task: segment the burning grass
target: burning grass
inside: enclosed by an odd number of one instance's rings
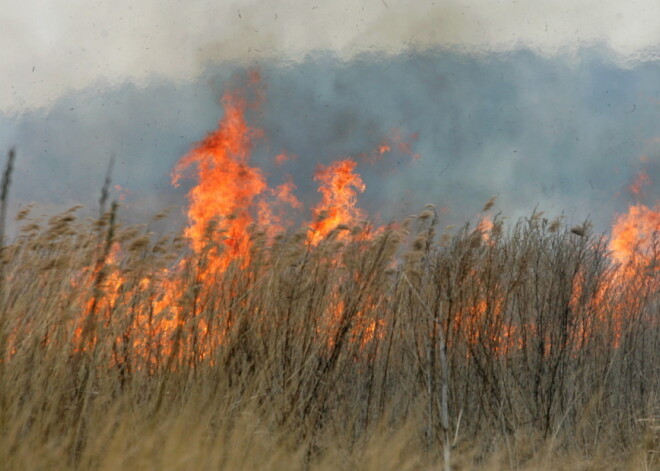
[[[352,469],[427,469],[442,462],[444,445],[449,441],[454,469],[565,469],[658,466],[659,337],[658,238],[625,262],[613,258],[605,240],[588,232],[578,234],[533,215],[506,229],[496,217],[487,230],[467,227],[437,238],[435,213],[431,207],[396,229],[373,230],[364,224],[333,232],[315,242],[306,230],[269,237],[255,225],[246,228],[247,256],[216,264],[228,249],[221,224],[205,228],[205,246],[195,251],[181,237],[157,237],[141,227],[124,228],[116,222],[114,206],[100,221],[78,221],[73,210],[41,222],[23,214],[23,230],[2,252],[0,362],[0,458],[8,469]]]
[[[659,210],[639,203],[617,219],[610,241],[591,232],[588,223],[570,228],[537,213],[505,227],[501,218],[484,215],[478,224],[437,235],[437,213],[432,205],[397,225],[373,228],[355,202],[366,186],[348,157],[316,170],[321,202],[311,210],[312,220],[296,231],[285,227],[286,208],[301,209],[291,180],[271,189],[262,171],[250,165],[250,149],[260,132],[245,122],[246,95],[238,92],[224,95],[225,115],[217,127],[175,166],[174,180],[189,176],[197,180],[189,195],[189,226],[180,235],[156,236],[146,227],[123,227],[118,221],[116,203],[104,214],[110,180],[103,186],[99,220],[78,220],[75,208],[45,220],[31,218],[27,209],[17,216],[23,228],[8,245],[0,245],[0,463],[8,469],[430,469],[443,465],[445,469],[650,469],[659,465],[660,325]],[[0,239],[3,243],[6,197],[13,160],[12,152],[1,186]]]

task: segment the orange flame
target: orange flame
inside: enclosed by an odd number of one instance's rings
[[[296,209],[301,209],[303,205],[292,192],[297,187],[293,182],[291,177],[289,176],[287,181],[273,189],[267,189],[267,193],[270,199],[261,199],[258,203],[258,226],[266,231],[270,236],[285,229],[287,224],[283,219],[286,213],[286,206]]]
[[[477,225],[476,230],[481,233],[482,239],[486,242],[492,244],[491,240],[491,231],[494,225],[492,220],[490,216],[484,215],[479,221]]]
[[[244,117],[245,101],[238,93],[226,93],[223,99],[225,114],[217,130],[213,131],[179,162],[174,169],[173,182],[176,185],[187,169],[195,165],[198,183],[189,193],[190,204],[188,214],[191,224],[186,230],[185,235],[192,241],[193,249],[198,252],[207,244],[206,232],[211,223],[217,221],[225,232],[224,244],[227,250],[220,265],[225,265],[232,259],[246,256],[248,252],[248,228],[253,221],[253,208],[256,201],[267,189],[266,181],[260,169],[249,166],[250,151],[253,139],[261,134],[259,130],[249,127]]]
[[[393,128],[383,142],[378,146],[378,153],[382,155],[386,152],[390,152],[394,148],[401,153],[409,156],[414,159],[420,159],[420,154],[413,152],[413,146],[419,136],[415,133],[406,136],[401,129]]]
[[[641,171],[635,179],[635,181],[628,187],[631,192],[637,197],[641,196],[643,187],[648,185],[652,182],[649,176],[645,171]]]
[[[614,223],[612,230],[612,238],[610,244],[610,248],[613,258],[621,264],[625,264],[640,256],[644,258],[660,236],[660,204],[656,204],[655,208],[650,208],[643,204],[639,204],[630,206],[627,213],[619,216]]]
[[[363,211],[356,207],[357,193],[364,191],[366,187],[359,174],[353,173],[357,163],[350,158],[332,163],[327,167],[320,165],[313,179],[322,183],[318,190],[322,195],[322,200],[313,211],[314,221],[311,225],[311,233],[309,239],[315,245],[340,225],[354,224],[365,217]]]
[[[292,160],[294,160],[298,157],[296,155],[285,153],[287,152],[283,152],[275,156],[275,161],[278,166],[279,166],[283,165],[286,161]]]

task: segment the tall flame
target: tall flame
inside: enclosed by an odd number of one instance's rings
[[[188,214],[191,224],[186,230],[185,235],[191,240],[194,251],[200,251],[208,243],[206,236],[210,224],[216,221],[225,232],[224,243],[226,247],[223,264],[236,257],[246,256],[249,244],[248,237],[248,228],[254,219],[254,205],[259,197],[267,190],[267,184],[261,170],[249,165],[250,152],[254,138],[262,134],[259,130],[248,126],[244,114],[246,103],[243,97],[238,92],[225,94],[223,98],[225,113],[217,130],[213,131],[182,159],[177,164],[173,173],[173,182],[175,186],[188,168],[195,166],[195,175],[198,183],[189,193],[190,203]]]
[[[284,204],[299,209],[302,205],[293,194],[296,185],[290,180],[273,189],[269,188],[261,169],[249,166],[250,154],[254,138],[261,136],[261,131],[248,125],[245,116],[246,101],[240,92],[228,92],[223,96],[224,116],[219,123],[218,129],[212,132],[176,164],[173,174],[173,184],[177,184],[191,168],[198,183],[189,193],[190,203],[188,213],[190,224],[185,233],[192,243],[193,249],[199,253],[208,242],[208,231],[211,224],[215,222],[224,234],[223,242],[226,248],[218,267],[224,267],[233,259],[247,257],[249,250],[249,227],[254,223],[272,229],[281,229],[281,215],[276,214],[277,207]],[[321,201],[313,211],[310,242],[317,243],[340,224],[353,224],[366,216],[356,207],[357,193],[365,191],[365,185],[360,176],[354,172],[357,163],[349,158],[324,166],[319,166],[314,178],[320,185]],[[291,157],[282,153],[274,158],[279,165]]]
[[[638,204],[629,206],[627,213],[617,216],[612,228],[610,247],[613,258],[622,265],[637,261],[643,261],[651,256],[650,250],[657,249],[660,242],[660,203],[656,203],[654,208],[638,202]],[[641,171],[637,176],[634,181],[628,188],[638,200],[643,194],[642,188],[651,184],[651,180],[647,172]]]
[[[629,207],[627,213],[618,216],[612,228],[612,238],[610,244],[610,248],[613,258],[621,264],[625,264],[639,257],[646,257],[652,248],[654,243],[657,244],[660,236],[660,204],[656,204],[653,209],[643,204],[637,204]]]
[[[320,165],[313,179],[321,183],[318,191],[322,194],[322,200],[313,210],[314,219],[311,225],[310,241],[315,245],[340,225],[354,224],[365,217],[363,211],[356,207],[357,193],[364,191],[366,187],[359,174],[355,173],[356,162],[350,159],[333,162],[328,167]]]

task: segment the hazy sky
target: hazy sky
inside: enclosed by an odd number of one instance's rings
[[[299,61],[312,51],[331,51],[340,58],[348,59],[362,52],[382,52],[394,55],[413,48],[423,49],[453,46],[486,53],[523,47],[545,54],[553,54],[598,42],[604,42],[624,60],[640,56],[656,56],[660,42],[660,3],[655,0],[519,0],[426,1],[416,0],[251,1],[97,0],[92,2],[84,0],[3,0],[0,21],[0,64],[0,111],[19,111],[28,107],[46,106],[68,90],[77,90],[96,82],[112,85],[129,80],[143,85],[157,75],[177,80],[192,79],[212,63],[270,58],[286,61]]]
[[[411,139],[419,160],[395,151],[377,166],[359,160],[367,190],[359,202],[370,214],[390,218],[416,211],[429,202],[451,209],[454,223],[473,216],[490,196],[497,195],[499,207],[509,216],[529,214],[534,206],[579,219],[592,217],[601,231],[607,229],[614,215],[639,198],[625,190],[641,169],[660,182],[660,3],[653,0],[615,1],[394,1],[233,1],[211,2],[160,0],[122,1],[2,1],[0,23],[0,144],[17,147],[19,155],[11,195],[14,209],[32,200],[53,210],[81,202],[94,207],[109,158],[115,156],[114,182],[124,187],[126,213],[138,220],[169,204],[185,205],[184,188],[173,189],[169,183],[172,166],[221,118],[220,96],[251,66],[261,69],[266,99],[262,111],[250,117],[265,135],[253,155],[274,186],[291,174],[298,187],[297,194],[308,210],[318,198],[312,173],[318,164],[371,152],[394,130]],[[283,150],[299,157],[280,168],[272,164],[272,157]],[[651,205],[659,196],[656,184],[647,186],[643,198]]]

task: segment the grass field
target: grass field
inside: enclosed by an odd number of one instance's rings
[[[235,254],[221,224],[207,226],[204,244],[194,251],[184,236],[154,236],[147,227],[121,227],[115,205],[98,220],[78,220],[73,209],[44,221],[21,212],[21,232],[2,249],[0,300],[0,467],[4,469],[154,470],[205,469],[585,469],[659,469],[660,313],[657,239],[623,263],[613,258],[607,241],[589,232],[588,226],[570,228],[536,214],[506,226],[496,217],[491,224],[440,232],[433,207],[389,229],[360,224],[331,231],[321,240],[312,240],[306,228],[271,238],[257,226],[248,227],[243,253]]]

